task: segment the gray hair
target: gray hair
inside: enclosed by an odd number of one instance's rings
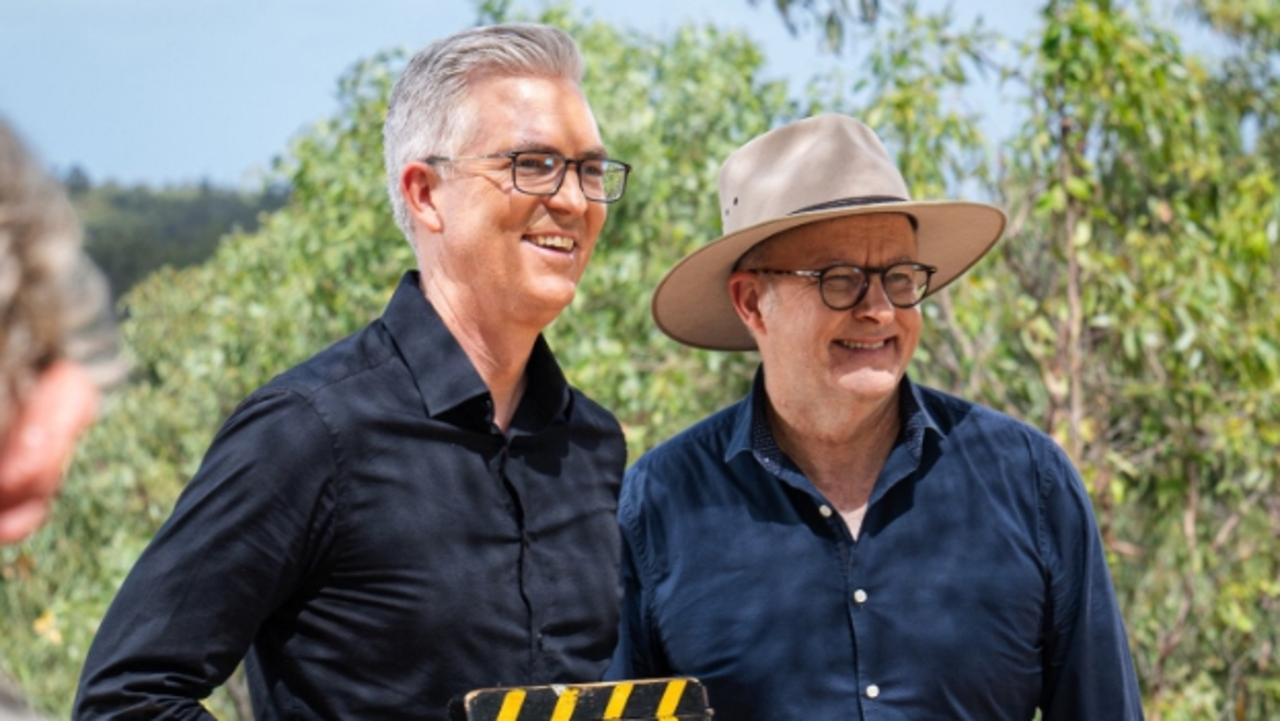
[[[99,384],[108,385],[122,379],[127,367],[120,354],[105,279],[82,252],[80,224],[64,191],[32,158],[9,125],[0,118],[0,435],[6,430],[13,415],[40,372],[57,359],[66,357],[81,362]]]
[[[388,191],[397,224],[412,244],[412,226],[399,187],[401,170],[405,164],[432,155],[451,156],[462,146],[471,127],[471,117],[459,117],[471,83],[486,76],[523,76],[560,77],[580,85],[583,72],[581,55],[573,39],[562,30],[538,24],[514,23],[473,28],[436,41],[415,54],[396,82],[392,92],[383,131],[384,155]]]

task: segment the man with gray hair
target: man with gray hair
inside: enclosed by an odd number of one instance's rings
[[[622,197],[629,166],[608,158],[580,84],[581,62],[574,42],[560,30],[533,25],[503,25],[470,30],[436,42],[413,57],[393,90],[384,131],[388,185],[397,220],[414,250],[419,270],[405,274],[382,318],[255,391],[227,420],[169,519],[126,580],[99,630],[84,670],[75,710],[77,719],[131,715],[204,718],[200,701],[227,678],[243,656],[257,718],[444,719],[450,698],[473,687],[593,680],[602,672],[616,635],[618,539],[613,515],[626,450],[617,420],[566,382],[540,332],[569,304],[606,218],[606,205]]]

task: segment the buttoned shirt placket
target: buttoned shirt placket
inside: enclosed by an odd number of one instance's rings
[[[752,456],[774,478],[802,492],[811,504],[806,515],[825,528],[825,537],[838,560],[838,566],[844,580],[844,599],[849,625],[849,636],[854,664],[853,673],[859,690],[857,718],[866,719],[875,714],[868,714],[869,707],[878,702],[883,689],[875,680],[875,670],[868,667],[859,651],[859,638],[875,638],[866,627],[868,605],[871,601],[871,590],[866,580],[870,551],[869,544],[854,537],[843,517],[829,501],[778,447],[767,425],[758,414],[752,418]],[[875,504],[888,490],[914,473],[920,464],[924,430],[931,424],[916,414],[904,414],[908,419],[908,426],[894,447],[872,491],[862,523],[862,529],[870,528],[875,521]],[[913,400],[903,399],[909,406],[914,407]]]

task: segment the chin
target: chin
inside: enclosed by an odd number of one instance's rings
[[[868,371],[864,370],[844,376],[838,380],[837,385],[840,391],[848,395],[864,401],[877,401],[890,397],[897,391],[901,375],[888,371]]]
[[[525,294],[518,306],[533,312],[543,311],[558,314],[573,301],[576,291],[576,284],[566,283],[558,283],[554,284],[544,284]]]

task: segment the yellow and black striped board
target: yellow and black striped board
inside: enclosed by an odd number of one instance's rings
[[[536,686],[479,689],[466,693],[461,702],[452,705],[450,717],[454,721],[708,721],[714,712],[708,707],[705,690],[699,681],[693,678],[669,678],[585,684]]]

